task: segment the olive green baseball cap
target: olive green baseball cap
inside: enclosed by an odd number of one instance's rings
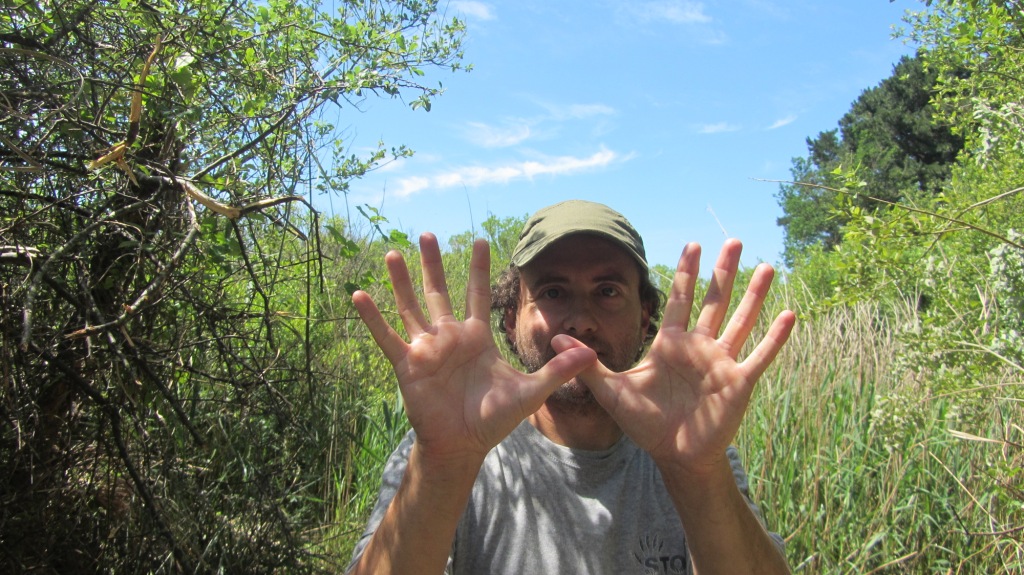
[[[594,234],[610,240],[618,244],[640,264],[642,270],[646,272],[648,269],[642,237],[623,215],[602,204],[583,200],[569,200],[540,209],[526,221],[510,263],[521,268],[548,247],[558,240],[573,234]]]

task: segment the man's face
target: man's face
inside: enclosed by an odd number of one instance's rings
[[[549,342],[557,334],[568,334],[596,351],[602,364],[614,371],[624,371],[631,367],[643,342],[651,317],[640,303],[640,271],[634,259],[616,244],[599,236],[579,234],[560,239],[520,269],[520,296],[518,310],[506,312],[506,325],[521,360],[529,372],[535,371],[556,355]],[[595,403],[588,387],[574,379],[565,384],[552,395],[552,399],[569,406],[587,406]]]

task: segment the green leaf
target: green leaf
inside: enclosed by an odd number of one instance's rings
[[[185,51],[181,54],[175,58],[172,64],[172,69],[176,70],[180,70],[189,66],[195,62],[195,56],[190,52]]]
[[[411,247],[412,243],[409,239],[408,235],[403,232],[396,230],[391,230],[388,237],[390,242],[395,244],[399,247],[404,248]]]
[[[325,227],[332,239],[339,242],[346,240],[344,235],[337,227],[332,224],[326,224]]]

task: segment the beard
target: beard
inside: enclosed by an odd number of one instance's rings
[[[584,339],[576,338],[597,353],[599,361],[607,368],[615,372],[626,371],[636,363],[638,353],[643,344],[643,335],[637,333],[635,337],[627,337],[613,345],[595,338]],[[596,400],[588,386],[578,377],[574,377],[557,388],[545,401],[549,406],[564,411],[570,411],[583,414],[595,410],[603,409]],[[521,333],[517,333],[515,351],[518,358],[528,373],[535,373],[556,355],[550,344],[550,338],[544,345]]]

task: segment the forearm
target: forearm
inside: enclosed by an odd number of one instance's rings
[[[414,444],[409,455],[408,465],[398,490],[382,520],[350,574],[431,573],[441,574],[444,570],[450,553],[456,529],[464,511],[482,461],[475,457],[461,458],[443,461],[432,461],[422,455],[418,444]]]
[[[702,475],[662,469],[664,480],[682,521],[695,572],[699,575],[731,575],[753,573],[770,575],[790,573],[786,559],[762,525],[737,487],[728,460],[723,458],[722,463]]]

